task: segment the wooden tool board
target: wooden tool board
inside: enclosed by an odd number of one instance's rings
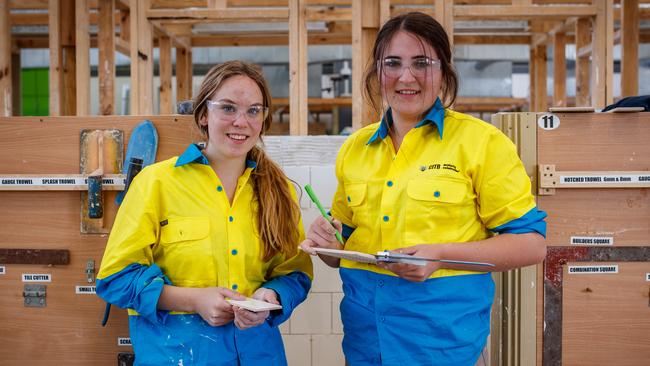
[[[80,234],[80,191],[0,191],[0,248],[47,249],[66,249],[70,251],[70,264],[51,266],[45,265],[0,263],[4,268],[4,274],[0,274],[0,325],[0,364],[8,365],[116,365],[119,352],[132,352],[131,346],[118,346],[118,338],[129,338],[126,311],[113,307],[107,327],[101,326],[105,303],[93,294],[76,294],[76,286],[88,286],[85,270],[88,260],[95,260],[95,275],[99,269],[108,235]],[[104,117],[86,117],[0,118],[0,174],[79,174],[79,136],[82,129],[119,129],[124,131],[125,148],[132,129],[145,118],[155,123],[160,138],[157,162],[182,153],[189,143],[199,141],[199,132],[195,129],[192,116],[108,116]],[[52,282],[39,282],[46,285],[46,307],[25,307],[23,274],[49,274]],[[110,229],[117,209],[114,202],[115,192],[104,192],[104,206],[105,223]]]

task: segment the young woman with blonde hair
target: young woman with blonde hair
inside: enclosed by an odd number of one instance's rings
[[[286,365],[283,343],[278,327],[307,296],[313,275],[310,257],[296,249],[304,236],[295,190],[280,168],[270,160],[257,144],[271,125],[271,99],[268,87],[260,71],[252,65],[236,60],[213,67],[205,77],[195,101],[194,115],[196,123],[207,138],[207,145],[202,149],[192,143],[182,155],[148,166],[135,178],[117,215],[98,276],[97,294],[108,302],[129,310],[130,334],[138,365]],[[282,309],[255,313],[229,304],[226,298],[243,300],[245,296],[282,305]]]

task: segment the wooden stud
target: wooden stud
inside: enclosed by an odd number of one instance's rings
[[[450,42],[450,46],[453,54],[454,28],[454,0],[435,0],[435,19],[442,25],[446,32],[449,38]]]
[[[99,60],[98,70],[99,86],[99,115],[111,115],[115,113],[114,102],[115,96],[114,92],[115,66],[115,22],[111,21],[115,12],[115,5],[114,0],[98,0],[99,12],[98,46]]]
[[[130,41],[131,59],[131,114],[149,115],[153,113],[153,33],[152,25],[145,16],[150,6],[150,0],[140,0],[142,1],[130,0],[130,26],[132,30],[136,30],[137,38],[133,37]]]
[[[390,0],[380,0],[379,2],[380,22],[380,27],[384,25],[390,18],[391,17]]]
[[[597,108],[603,108],[607,105],[613,102],[612,92],[613,74],[613,16],[611,11],[613,8],[613,0],[593,0],[593,4],[596,8],[596,12],[592,43],[592,51],[591,72],[592,84],[591,97],[592,105]]]
[[[159,64],[160,86],[159,93],[160,91],[160,114],[169,114],[173,113],[172,92],[172,70],[171,47],[171,39],[165,35],[159,38],[159,49],[160,53]]]
[[[372,50],[375,39],[379,29],[379,8],[377,0],[353,0],[352,7],[353,14],[352,29],[352,125],[354,131],[368,124],[376,122],[379,118],[379,113],[373,110],[371,106],[363,99],[363,75],[368,62],[373,62],[372,57]]]
[[[90,47],[89,24],[89,19],[88,0],[77,0],[75,3],[75,23],[76,21],[75,33],[76,74],[75,72],[76,82],[76,115],[82,116],[90,114],[90,68],[89,55]]]
[[[62,115],[76,115],[76,35],[76,26],[75,5],[74,0],[61,0],[61,6],[59,14],[60,20],[62,59],[62,89],[61,93],[62,103]]]
[[[290,135],[308,135],[307,78],[307,63],[308,49],[306,19],[306,6],[303,1],[295,0],[289,0],[289,48],[290,58],[289,62],[290,74],[289,87],[290,93]]]
[[[533,63],[535,64],[533,78],[534,76],[534,88],[530,91],[535,94],[534,98],[535,102],[531,111],[537,112],[546,111],[548,107],[547,96],[547,48],[545,44],[542,44],[535,47]]]
[[[639,0],[621,0],[621,45],[622,49],[621,58],[621,97],[633,96],[638,95],[639,90],[638,85],[638,74],[639,62],[638,58],[639,38]]]
[[[14,116],[18,116],[22,115],[21,104],[21,96],[19,92],[12,92],[12,113]],[[12,91],[17,91],[21,90],[21,77],[20,72],[14,70],[11,74],[12,76]],[[12,68],[16,65],[21,65],[21,55],[19,49],[14,49],[11,54],[12,60],[11,59]]]
[[[192,76],[192,65],[191,50],[176,47],[176,98],[177,102],[188,100],[191,98],[191,92],[192,88],[191,84]]]
[[[566,93],[566,68],[565,45],[565,32],[557,32],[553,38],[554,42],[553,47],[554,56],[553,57],[553,83],[554,87],[553,98],[553,106],[567,106]]]
[[[128,43],[130,40],[130,11],[128,10],[120,10],[120,31],[119,38],[123,41]]]
[[[50,59],[49,66],[49,116],[58,116],[62,115],[62,101],[61,97],[62,87],[62,51],[60,33],[61,35],[60,12],[60,0],[49,0],[48,14],[49,48]]]
[[[589,57],[581,56],[577,55],[575,68],[576,78],[576,106],[591,106],[590,95],[590,78]],[[584,18],[579,18],[575,24],[575,47],[577,51],[589,45],[591,38],[591,23],[590,19]]]
[[[12,115],[12,106],[13,102],[12,97],[12,89],[11,40],[11,29],[10,18],[9,0],[0,0],[0,116],[5,116],[7,117]]]

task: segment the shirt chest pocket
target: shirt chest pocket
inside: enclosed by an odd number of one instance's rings
[[[199,287],[211,284],[216,278],[216,271],[212,245],[210,238],[210,222],[208,217],[178,217],[168,219],[167,224],[161,227],[159,245],[155,251],[155,261],[175,285]]]
[[[366,201],[367,191],[367,183],[359,182],[357,183],[347,183],[345,186],[346,198],[348,205],[352,212],[352,221],[358,227],[366,222],[368,209]]]
[[[474,204],[472,187],[469,182],[459,179],[440,177],[434,177],[425,179],[415,179],[408,182],[405,218],[405,241],[409,244],[418,244],[434,240],[442,242],[449,241],[462,230],[464,225],[476,214],[476,209]]]
[[[407,188],[407,194],[410,199],[421,202],[423,204],[458,204],[463,202],[468,194],[469,185],[466,181],[449,178],[436,178],[432,179],[416,179],[409,181]]]

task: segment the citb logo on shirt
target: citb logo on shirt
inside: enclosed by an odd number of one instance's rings
[[[459,173],[460,171],[456,166],[456,165],[449,163],[442,163],[444,164],[438,163],[433,163],[435,164],[425,165],[421,165],[420,167],[420,171],[432,170],[433,169],[438,170],[442,169],[454,171],[454,172]]]

